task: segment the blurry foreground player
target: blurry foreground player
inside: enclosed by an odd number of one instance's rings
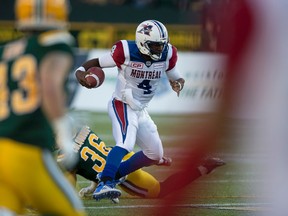
[[[239,0],[237,1],[227,1],[226,5],[222,5],[222,11],[230,11],[228,14],[225,12],[226,18],[221,19],[220,23],[223,30],[218,39],[221,50],[229,56],[229,62],[228,67],[230,75],[227,85],[230,96],[227,100],[232,106],[228,108],[239,115],[257,120],[257,124],[252,127],[253,134],[246,135],[249,141],[247,146],[248,150],[263,154],[265,155],[265,159],[256,167],[255,171],[261,174],[263,180],[254,189],[256,194],[261,194],[261,198],[258,202],[269,203],[269,211],[264,211],[258,215],[265,216],[271,215],[276,216],[281,216],[288,215],[288,184],[287,186],[288,173],[287,169],[288,159],[287,155],[288,123],[287,111],[288,103],[287,97],[288,91],[287,85],[288,81],[288,75],[287,71],[288,65],[287,57],[288,53],[288,30],[287,26],[288,14],[287,12],[288,4],[287,0],[268,1],[270,0]],[[229,40],[229,46],[223,46]]]
[[[207,9],[205,16],[215,24],[219,30],[215,36],[215,51],[226,54],[228,58],[226,82],[224,86],[225,90],[225,95],[218,117],[229,116],[233,113],[257,123],[250,126],[248,134],[243,134],[247,150],[257,154],[265,155],[263,163],[257,163],[255,171],[262,179],[253,190],[255,194],[260,194],[261,199],[256,202],[267,203],[268,211],[261,211],[254,214],[265,216],[283,216],[288,215],[288,186],[287,182],[288,176],[287,166],[288,162],[287,152],[288,128],[287,108],[288,80],[287,70],[288,66],[287,56],[288,52],[288,30],[287,25],[288,15],[287,11],[288,5],[287,0],[239,0],[235,1],[216,0],[212,1],[205,1]],[[223,125],[224,119],[220,118],[216,120],[210,119],[209,124],[214,126],[208,132],[203,131],[199,145],[207,144],[210,148],[218,139],[211,139],[213,134],[220,134],[218,128]],[[157,213],[163,215],[177,215],[178,211],[174,204],[178,204],[181,197],[177,196],[173,200],[164,202],[165,208],[156,209]],[[193,144],[192,138],[188,143]]]
[[[129,174],[124,178],[118,182],[120,187],[129,194],[145,198],[162,198],[184,187],[201,176],[209,173],[216,168],[225,164],[220,158],[207,157],[206,159],[202,161],[194,170],[191,170],[191,178],[187,181],[180,184],[175,184],[175,178],[187,173],[178,172],[170,176],[164,181],[160,182],[151,174],[141,169],[139,169]],[[76,182],[76,174],[86,178],[87,179],[92,181],[90,186],[83,188],[79,191],[79,196],[91,196],[91,197],[99,182],[98,174],[102,172],[106,162],[107,156],[111,149],[112,148],[106,146],[99,136],[94,133],[88,126],[84,126],[78,131],[74,140],[75,144],[75,148],[74,148],[79,156],[79,160],[75,168],[68,170],[72,177],[72,181]],[[171,165],[171,161],[164,157],[157,165],[160,166],[167,166]],[[65,165],[65,155],[61,154],[58,158],[59,164],[64,163]],[[130,151],[123,159],[126,160],[131,157],[134,153]],[[111,199],[115,202],[116,199]]]
[[[68,13],[68,3],[63,0],[54,1],[48,0],[16,0],[15,5],[17,28],[27,33],[27,37],[8,43],[0,48],[0,160],[0,215],[22,215],[28,205],[43,215],[61,215],[78,216],[85,215],[81,201],[58,167],[52,155],[55,139],[53,129],[55,129],[58,144],[69,157],[68,165],[72,165],[72,161],[76,160],[72,154],[71,130],[67,126],[68,121],[65,117],[66,110],[65,103],[65,82],[72,68],[74,55],[71,47],[75,44],[72,36],[65,30]]]

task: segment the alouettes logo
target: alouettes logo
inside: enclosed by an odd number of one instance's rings
[[[143,68],[144,64],[139,62],[131,62],[131,66],[132,68],[141,69]]]
[[[152,25],[148,25],[144,24],[143,26],[142,24],[142,29],[141,29],[137,32],[140,33],[150,36],[150,32],[152,31],[152,27],[154,27]]]

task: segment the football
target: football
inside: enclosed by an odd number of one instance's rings
[[[102,85],[102,82],[103,84],[105,78],[105,74],[103,70],[99,67],[92,67],[87,70],[87,71],[91,73],[89,75],[88,73],[85,77],[86,80],[89,84],[90,82],[91,88],[97,88]]]

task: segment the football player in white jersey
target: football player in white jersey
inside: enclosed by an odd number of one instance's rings
[[[118,67],[118,75],[115,90],[108,105],[108,112],[112,122],[113,134],[116,145],[109,153],[106,164],[101,176],[101,181],[98,185],[93,195],[94,199],[99,200],[103,198],[116,198],[121,195],[121,191],[115,188],[115,180],[132,172],[140,168],[158,163],[163,158],[163,147],[155,124],[149,115],[146,109],[150,101],[154,96],[161,77],[167,75],[172,88],[178,95],[183,88],[185,80],[181,76],[176,68],[177,56],[177,49],[169,43],[168,33],[166,28],[161,22],[154,20],[148,20],[139,24],[136,30],[136,41],[121,40],[115,43],[110,52],[103,56],[89,60],[84,63],[76,70],[75,74],[79,83],[86,88],[91,88],[89,83],[86,82],[85,77],[88,73],[88,69],[95,66],[103,68],[114,67]],[[135,142],[142,150],[134,154],[133,156],[123,163],[120,162],[126,154],[134,149]]]

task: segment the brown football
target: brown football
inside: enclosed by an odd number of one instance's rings
[[[87,70],[87,71],[91,73],[89,75],[88,73],[85,77],[86,81],[91,84],[91,88],[99,88],[97,87],[101,86],[105,79],[105,74],[103,70],[99,67],[92,67]]]

